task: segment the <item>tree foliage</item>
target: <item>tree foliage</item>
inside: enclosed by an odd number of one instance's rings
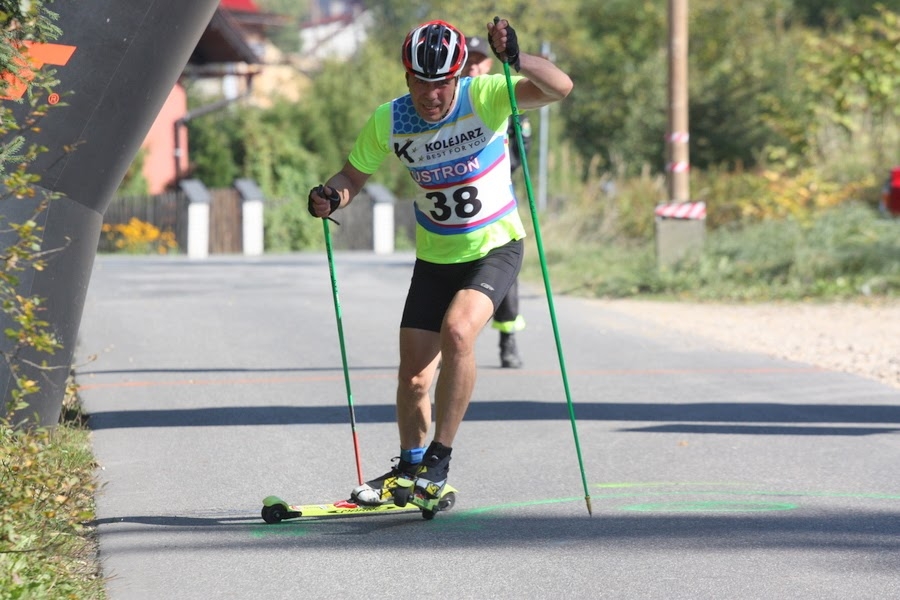
[[[881,6],[893,12],[900,12],[900,0],[793,0],[793,4],[798,19],[804,24],[819,28],[829,28],[844,23],[853,21],[863,16],[876,14]]]
[[[896,95],[900,87],[900,15],[879,7],[875,16],[865,16],[827,37],[807,35],[804,68],[804,83],[811,93],[826,100],[817,106],[818,113],[849,130],[855,126],[852,117],[864,111],[872,116],[874,127],[883,127],[886,121],[900,116],[900,104]]]
[[[192,130],[192,157],[207,145],[210,156],[197,160],[199,170],[231,177],[234,170],[262,181],[267,193],[305,195],[304,186],[316,184],[340,168],[360,127],[378,104],[405,92],[398,47],[410,27],[438,17],[458,25],[466,34],[483,34],[485,25],[495,14],[511,20],[524,51],[538,53],[547,42],[554,61],[576,81],[573,94],[551,112],[555,163],[567,165],[569,179],[605,173],[664,172],[668,101],[668,5],[660,0],[610,0],[606,2],[549,0],[537,4],[518,0],[499,0],[473,7],[426,0],[368,0],[375,24],[369,39],[349,61],[324,63],[298,103],[280,102],[266,112],[243,108],[226,117],[226,123],[203,119],[206,133]],[[839,129],[876,138],[877,163],[856,170],[875,167],[896,157],[897,103],[893,101],[898,81],[897,13],[874,2],[825,2],[820,5],[792,0],[763,0],[757,3],[723,3],[713,0],[689,1],[689,111],[691,164],[696,170],[738,171],[779,164],[786,169],[807,169],[833,149],[822,140]],[[389,159],[374,178],[403,197],[414,187],[402,166]],[[564,160],[560,152],[575,147],[579,161]],[[839,161],[833,158],[824,161],[830,167]],[[844,146],[860,140],[848,138]]]
[[[297,32],[299,25],[309,17],[309,3],[295,0],[254,0],[260,9],[268,13],[282,17],[285,22],[280,26],[267,27],[266,35],[278,48],[287,53],[297,53],[300,49],[300,39]]]
[[[365,47],[357,58],[347,62],[327,63],[315,78],[312,87],[305,91],[301,101],[295,102],[280,97],[269,110],[245,106],[213,116],[198,119],[190,123],[190,153],[194,160],[194,174],[208,185],[229,185],[237,174],[255,179],[268,196],[305,198],[310,189],[341,168],[360,128],[371,113],[380,104],[404,92],[403,72],[374,47]],[[380,176],[391,178],[387,172]]]

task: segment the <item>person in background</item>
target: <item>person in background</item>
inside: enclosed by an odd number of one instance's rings
[[[492,320],[492,327],[500,332],[499,343],[501,368],[521,368],[523,363],[517,347],[515,333],[525,328],[525,320],[519,312],[518,279],[517,279],[499,305]],[[472,36],[466,39],[468,58],[463,71],[464,76],[475,77],[489,73],[493,63],[489,45],[483,38]],[[513,173],[520,167],[522,162],[515,133],[513,117],[509,118],[507,134],[509,142],[510,166]],[[531,125],[526,115],[520,113],[519,122],[526,154],[531,144]]]

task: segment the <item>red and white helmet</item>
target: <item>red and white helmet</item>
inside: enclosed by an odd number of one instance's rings
[[[443,21],[435,20],[419,26],[409,32],[402,46],[402,60],[407,72],[424,81],[438,81],[455,77],[460,74],[466,62],[468,52],[463,34],[453,26]]]

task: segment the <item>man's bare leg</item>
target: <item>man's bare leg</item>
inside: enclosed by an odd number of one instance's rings
[[[435,391],[435,430],[434,441],[450,448],[469,405],[476,380],[477,370],[475,355],[475,344],[478,336],[493,314],[493,305],[489,298],[479,290],[465,289],[457,293],[445,316],[440,339],[441,344],[442,364]]]
[[[469,405],[476,378],[475,341],[493,313],[493,305],[489,298],[480,291],[467,289],[457,292],[445,315],[440,335],[440,354],[442,362],[435,391],[435,432],[433,440],[426,450],[415,475],[414,489],[395,492],[395,501],[401,506],[405,505],[409,493],[414,493],[416,497],[436,499],[441,498],[448,475],[453,441]],[[433,376],[434,370],[428,372]]]
[[[400,460],[390,472],[357,487],[351,492],[351,497],[362,504],[375,505],[383,504],[393,496],[396,478],[400,471],[411,477],[409,469],[412,463],[410,451],[417,450],[421,456],[431,422],[431,401],[429,393],[439,359],[440,335],[435,332],[406,328],[400,328],[400,362],[396,401],[396,410],[401,450]]]
[[[430,428],[432,412],[430,390],[440,357],[440,334],[426,330],[407,328],[400,328],[400,361],[396,399],[397,418],[401,448],[406,450],[424,447]]]

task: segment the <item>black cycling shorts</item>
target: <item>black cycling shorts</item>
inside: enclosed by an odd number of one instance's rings
[[[416,259],[412,277],[401,321],[401,327],[421,329],[439,332],[447,309],[457,292],[464,289],[478,289],[491,299],[495,311],[518,276],[523,261],[524,241],[514,240],[491,251],[481,259],[465,263],[451,264],[438,264]]]

